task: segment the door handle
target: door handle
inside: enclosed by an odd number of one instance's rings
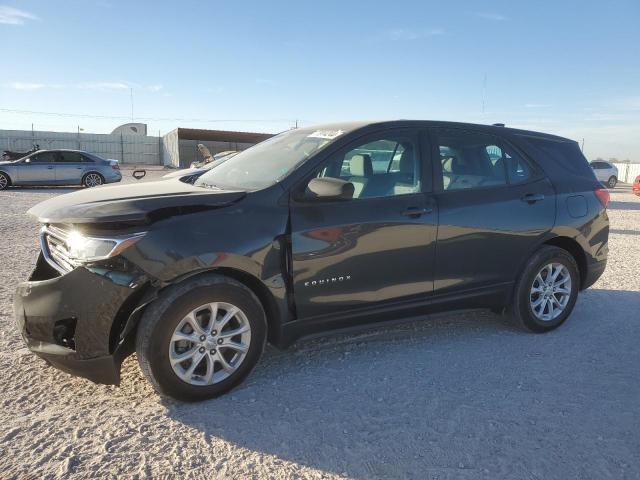
[[[52,169],[55,167],[51,166],[47,166],[47,169]]]
[[[531,204],[544,200],[545,196],[542,194],[530,194],[532,193],[522,196],[521,199],[522,201]]]
[[[404,211],[403,210],[402,215],[416,218],[421,216],[422,215],[431,213],[434,210],[430,207],[426,208],[413,207],[409,207]]]

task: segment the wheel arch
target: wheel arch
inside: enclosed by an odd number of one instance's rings
[[[557,236],[543,242],[541,245],[546,245],[558,247],[568,252],[573,257],[577,264],[580,276],[580,284],[582,290],[587,274],[587,261],[585,253],[581,245],[573,238],[562,236]]]
[[[267,341],[278,346],[281,342],[281,310],[274,296],[260,279],[249,273],[235,268],[225,267],[214,268],[195,271],[188,274],[177,277],[158,288],[147,288],[136,304],[128,308],[129,312],[126,322],[114,323],[112,327],[111,339],[112,343],[122,336],[127,340],[133,340],[128,337],[135,337],[138,323],[146,308],[153,302],[167,289],[202,276],[217,274],[234,280],[246,287],[257,297],[265,313],[267,324]]]

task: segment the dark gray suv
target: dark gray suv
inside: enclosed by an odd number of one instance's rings
[[[122,359],[135,350],[144,375],[161,394],[188,400],[210,398],[229,390],[245,378],[257,362],[267,341],[282,348],[300,337],[326,330],[421,316],[430,312],[467,308],[487,308],[508,314],[516,323],[533,332],[547,332],[561,325],[571,313],[579,292],[593,284],[606,268],[609,226],[606,210],[609,194],[597,180],[575,141],[555,136],[494,126],[422,121],[397,121],[377,123],[347,123],[287,131],[240,153],[200,177],[194,185],[167,181],[107,187],[61,195],[29,210],[42,224],[42,250],[30,280],[18,286],[15,302],[16,320],[29,348],[55,366],[97,382],[118,384]]]

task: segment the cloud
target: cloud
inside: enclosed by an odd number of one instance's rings
[[[256,78],[255,81],[258,85],[273,86],[275,85],[275,82],[273,80],[264,78]]]
[[[123,91],[127,91],[131,89],[137,90],[141,89],[153,93],[158,93],[163,89],[163,85],[159,84],[153,84],[144,86],[130,82],[110,82],[106,81],[90,82],[83,82],[71,84],[49,84],[22,82],[17,81],[9,83],[0,84],[0,87],[24,91],[31,91],[43,89],[74,89],[100,91],[111,91],[116,92]]]
[[[481,18],[494,21],[505,21],[509,18],[501,14],[493,13],[483,13],[479,12],[481,13],[476,13],[475,15]]]
[[[16,90],[27,91],[39,90],[46,87],[46,85],[37,83],[13,82],[1,85],[4,87],[9,88]]]
[[[395,28],[397,29],[392,29],[387,32],[387,37],[392,40],[397,41],[401,41],[416,40],[434,36],[442,35],[446,32],[440,28],[427,29],[427,30],[422,29],[418,30],[413,29]]]
[[[128,90],[132,87],[129,84],[121,82],[87,82],[83,83],[75,84],[75,87],[80,89],[95,90]]]
[[[547,104],[529,103],[528,103],[523,106],[526,108],[548,108],[552,106],[553,105]]]
[[[24,25],[26,21],[33,20],[38,20],[38,17],[28,12],[4,5],[0,5],[0,24],[15,25]]]

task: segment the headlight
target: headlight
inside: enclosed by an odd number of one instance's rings
[[[87,236],[76,230],[70,232],[66,240],[68,251],[68,255],[72,259],[82,263],[102,260],[113,257],[117,255],[143,238],[146,232],[125,236],[99,237]]]

